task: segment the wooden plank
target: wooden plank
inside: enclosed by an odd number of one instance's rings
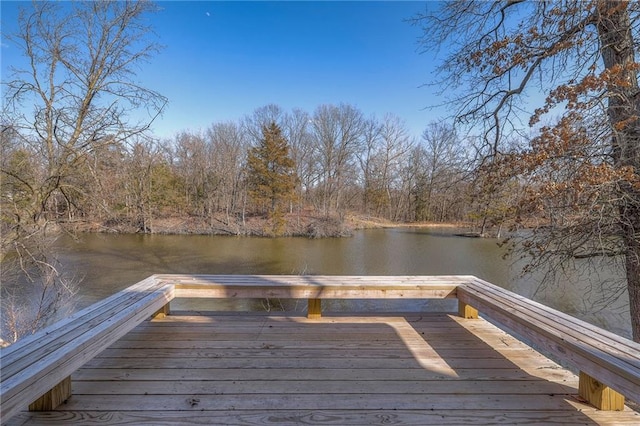
[[[190,312],[180,311],[174,311],[171,316],[155,321],[163,326],[179,325],[185,323],[196,328],[200,326],[212,326],[220,324],[227,326],[240,325],[254,325],[257,321],[266,320],[274,322],[295,323],[303,323],[308,322],[302,313],[288,312],[250,312],[252,313],[230,311],[208,312],[203,312],[196,315]],[[390,313],[370,312],[346,313],[332,312],[324,317],[334,323],[362,323],[366,324],[371,321],[402,322],[418,323],[423,322],[430,324],[444,323],[449,324],[456,321],[448,317],[441,312],[400,313],[388,312]]]
[[[413,368],[364,368],[340,369],[308,367],[299,369],[293,368],[197,368],[166,368],[156,365],[149,365],[145,368],[127,368],[113,365],[108,368],[83,367],[72,375],[74,380],[104,381],[135,380],[153,380],[160,379],[169,381],[188,380],[200,380],[204,377],[209,377],[224,381],[238,379],[262,381],[279,380],[304,380],[308,382],[319,380],[339,380],[343,379],[358,380],[436,380],[434,379],[491,381],[510,380],[547,381],[562,384],[577,389],[579,379],[572,372],[559,368],[540,369],[533,367],[530,372],[519,368],[488,368],[478,369],[467,365],[466,368],[457,368],[454,376],[446,376],[439,372],[417,367]]]
[[[3,366],[1,374],[0,394],[4,394],[7,385],[12,377],[16,377],[21,371],[26,371],[29,375],[33,370],[33,366],[42,364],[47,359],[78,337],[93,332],[98,327],[113,323],[114,319],[120,311],[127,309],[137,303],[143,294],[154,298],[153,293],[142,292],[135,297],[131,296],[126,299],[114,299],[115,306],[107,308],[93,317],[84,317],[66,327],[43,330],[33,335],[40,338],[37,343],[19,341],[9,347],[16,351],[2,356],[1,361]],[[136,326],[132,323],[131,328]]]
[[[486,360],[477,360],[474,358],[470,358],[453,361],[454,365],[458,364],[456,370],[456,374],[461,374],[466,377],[474,377],[473,371],[467,369],[467,365],[474,365],[478,367],[483,367],[483,370],[476,370],[475,377],[505,376],[522,378],[543,376],[548,379],[560,382],[569,382],[577,384],[577,379],[572,375],[562,370],[554,363],[536,354],[540,358],[534,362],[530,362],[525,359],[521,362],[518,357],[506,362],[501,362],[496,351],[490,355],[500,364],[486,365]],[[406,360],[418,368],[421,358],[435,360],[433,352],[426,354],[414,363],[410,360],[415,359],[414,355],[409,355],[408,350],[415,348],[420,348],[419,342],[425,343],[422,337],[415,339],[416,331],[414,328],[415,322],[409,324],[405,318],[376,318],[376,320],[393,323],[395,328],[402,331],[402,339],[397,338],[400,337],[395,330],[390,336],[393,340],[382,341],[383,345],[388,345],[393,344],[392,347],[397,348],[407,356]],[[285,321],[279,323],[283,330],[282,335],[287,336],[282,342],[289,347],[299,350],[305,346],[305,342],[308,342],[310,338],[316,339],[325,334],[320,334],[316,331],[306,334],[301,332],[293,336],[293,341],[291,334],[286,332],[286,327],[293,327],[298,331],[302,325],[296,321]],[[260,362],[251,364],[250,360],[246,359],[238,359],[238,352],[234,352],[225,356],[221,352],[214,354],[219,357],[211,367],[220,366],[230,367],[223,358],[235,358],[229,362],[236,363],[238,362],[245,366],[250,366],[253,368],[273,368],[277,367],[270,363]],[[345,365],[343,362],[329,361],[325,359],[318,359],[317,363],[312,361],[305,364],[303,360],[296,359],[293,364],[281,361],[281,366],[285,367],[289,366],[293,368],[297,366],[305,369],[314,368],[321,364],[325,365],[325,371],[328,371],[333,368],[339,368],[341,373],[345,371],[342,367]],[[482,320],[478,320],[476,324],[471,326],[481,331],[485,334],[492,330],[508,343],[516,342],[513,338],[502,331]],[[329,319],[325,317],[322,322],[331,323],[331,327],[341,327],[345,326],[352,327],[349,323],[358,323],[363,318],[338,318],[339,324],[334,324],[335,318]],[[259,339],[255,342],[260,342],[260,349],[283,349],[279,342],[272,339],[266,340]],[[382,359],[375,358],[365,360],[364,363],[369,365],[373,368],[380,368],[380,365],[391,366],[397,366],[394,359],[394,364],[390,364]],[[465,336],[470,336],[470,332],[464,328],[469,326],[469,321],[464,321],[459,324],[455,321],[449,321],[452,329],[457,329],[464,333]],[[314,347],[327,349],[336,347],[335,337],[333,341],[327,339],[320,342],[313,340]],[[184,359],[186,368],[202,368],[207,361],[200,360]],[[179,339],[183,338],[183,331],[172,335],[166,334],[159,339],[160,343],[165,341],[165,339]],[[427,371],[431,377],[449,377],[449,375],[445,374],[441,370],[435,369],[431,371],[427,370],[422,371]],[[160,327],[165,324],[154,322],[152,323],[147,323],[139,327],[147,330],[151,333],[151,329],[155,327]],[[231,337],[235,337],[242,341],[248,336],[240,336],[232,334],[225,337],[220,337],[227,339],[223,343],[233,346],[233,341],[227,340]],[[143,368],[147,368],[151,367],[148,362],[143,366],[136,363],[135,359],[126,359],[127,365],[137,365]],[[348,368],[361,370],[363,367],[363,363],[353,363],[349,361]],[[268,320],[257,323],[254,322],[254,327],[264,329],[266,324],[272,323]],[[450,340],[456,335],[448,331],[440,337],[445,340]],[[486,342],[480,340],[474,337],[473,340],[467,341],[476,344],[480,343],[482,348],[486,348]],[[359,342],[356,335],[350,335],[346,341],[350,343]],[[100,365],[110,368],[115,367],[106,358]],[[162,366],[173,366],[171,360],[163,359]],[[512,349],[526,349],[530,350],[526,345],[520,344]],[[327,336],[339,336],[341,333],[332,332],[328,329]],[[307,328],[311,323],[317,328],[318,324],[314,322],[309,322],[305,319]],[[366,336],[366,342],[370,342],[376,335]],[[354,352],[351,355],[363,358],[362,353]],[[211,331],[202,331],[206,336],[210,336]],[[233,323],[237,322],[239,317],[233,317]],[[217,370],[216,374],[225,374],[221,370]],[[509,346],[505,346],[509,351],[515,353]],[[198,339],[197,335],[193,335],[194,342]],[[448,357],[455,356],[455,351],[453,351]],[[400,365],[400,367],[407,368],[411,368],[407,365]],[[373,330],[379,329],[379,326],[374,325]],[[410,336],[406,333],[413,333],[415,336]],[[347,347],[355,349],[357,345]],[[492,367],[503,367],[498,370]],[[419,370],[413,370],[416,375]],[[329,324],[322,324],[322,328]],[[255,339],[255,335],[251,335],[252,339]],[[441,353],[436,357],[440,359]],[[526,358],[531,357],[528,353]],[[217,327],[223,326],[220,323]],[[170,319],[170,321],[175,321],[175,319]],[[312,357],[312,352],[308,354]],[[327,361],[331,365],[326,365]],[[175,368],[180,368],[177,364]],[[518,366],[523,369],[518,370]],[[472,324],[477,321],[471,321]],[[122,340],[120,343],[125,344]],[[177,345],[178,348],[183,346]],[[317,351],[314,355],[318,355]],[[149,335],[151,339],[152,334]]]
[[[138,381],[127,379],[119,381],[73,381],[73,396],[96,395],[196,395],[244,394],[259,395],[270,394],[291,395],[317,394],[317,393],[338,395],[349,394],[396,394],[400,395],[411,394],[420,394],[439,395],[443,394],[470,395],[479,394],[478,389],[482,389],[482,393],[500,395],[538,395],[561,394],[568,395],[575,394],[575,388],[540,380],[380,380],[354,380],[346,374],[342,379],[328,380],[317,379],[312,381],[291,379],[257,380],[246,380],[241,374],[234,380],[183,380],[171,381],[159,376],[154,380]]]
[[[340,349],[332,347],[303,349],[291,348],[281,348],[265,342],[261,347],[244,349],[231,349],[219,348],[205,349],[183,348],[162,348],[158,349],[134,348],[106,349],[98,357],[103,358],[144,358],[150,360],[156,358],[212,358],[216,359],[231,358],[251,358],[255,359],[276,357],[284,359],[295,358],[302,359],[309,358],[332,359],[352,358],[367,359],[419,360],[428,359],[454,359],[467,360],[471,359],[500,360],[507,362],[512,359],[527,358],[532,350],[522,349],[508,349],[500,353],[490,348],[472,349],[461,351],[457,349],[441,351],[437,351],[429,347],[418,347],[410,348],[400,346],[389,348],[344,348]]]
[[[510,340],[498,338],[492,339],[494,346],[480,339],[474,340],[468,339],[453,343],[444,341],[446,337],[418,336],[403,334],[378,338],[375,333],[349,333],[337,339],[331,339],[331,334],[315,328],[310,333],[317,333],[317,338],[312,340],[309,335],[297,332],[288,334],[282,333],[238,333],[237,336],[248,340],[232,340],[233,335],[228,333],[211,336],[207,335],[207,340],[198,340],[198,335],[194,333],[187,335],[187,338],[174,340],[170,334],[161,333],[156,336],[158,340],[153,340],[153,335],[147,334],[137,341],[120,341],[112,349],[125,348],[154,349],[171,351],[183,349],[196,350],[201,349],[200,353],[214,353],[218,350],[233,350],[237,356],[242,350],[263,349],[284,350],[288,349],[303,350],[310,352],[324,349],[341,353],[363,349],[373,353],[384,354],[384,351],[409,356],[417,350],[428,349],[430,353],[434,351],[451,356],[458,352],[466,356],[478,354],[494,357],[517,354],[524,351],[534,351],[523,343],[511,345]],[[450,335],[449,338],[456,339],[456,335]]]
[[[2,380],[5,384],[10,377],[15,377],[18,372],[29,368],[37,361],[45,358],[75,339],[88,333],[95,333],[97,328],[113,324],[120,313],[129,309],[136,309],[148,300],[158,299],[169,296],[160,294],[142,292],[138,293],[126,292],[130,296],[125,299],[116,298],[112,300],[113,305],[107,305],[101,312],[84,316],[73,322],[71,326],[44,330],[35,334],[40,340],[39,344],[35,345],[30,342],[21,340],[9,347],[15,350],[13,353],[3,354],[2,361]],[[131,329],[138,324],[131,324]]]
[[[438,276],[432,275],[385,275],[381,276],[363,275],[352,275],[348,276],[342,275],[248,275],[234,274],[230,275],[194,274],[158,274],[153,277],[160,281],[164,281],[174,284],[219,284],[223,285],[238,284],[264,285],[268,286],[273,284],[284,285],[322,285],[347,283],[352,284],[383,285],[412,283],[413,284],[458,284],[467,283],[478,278],[474,276],[454,275],[442,275]]]
[[[442,285],[446,286],[470,282],[476,277],[470,276],[373,276],[307,275],[184,275],[174,274],[166,275],[155,275],[158,280],[167,282],[176,285],[194,285],[243,286],[241,285],[266,287],[273,286],[306,286],[310,287],[341,286],[347,287],[360,285],[365,286],[379,286],[383,287],[409,285]]]
[[[378,299],[391,298],[454,298],[457,285],[469,281],[472,277],[456,276],[378,276],[300,276],[284,275],[276,276],[254,275],[159,275],[158,279],[175,284],[177,297],[242,298],[251,298],[338,299],[353,298],[357,299],[374,298]]]
[[[254,338],[250,340],[231,340],[227,338],[202,340],[181,338],[173,338],[169,335],[163,334],[164,340],[152,339],[150,335],[144,335],[145,339],[133,340],[125,340],[121,339],[109,347],[113,349],[122,348],[157,349],[178,349],[187,347],[193,349],[251,349],[264,348],[267,344],[282,349],[310,349],[327,348],[328,341],[286,339],[284,336],[273,339],[269,336],[254,334]],[[380,339],[358,342],[353,339],[342,339],[331,342],[331,347],[339,350],[344,349],[367,348],[376,349],[393,348],[404,349],[413,342],[400,342],[395,339]],[[442,338],[438,340],[426,336],[430,346],[437,351],[444,350],[470,350],[476,348],[479,342],[471,340],[446,340]],[[532,350],[521,342],[512,344],[499,337],[482,342],[497,351],[502,347],[509,350]],[[249,332],[241,335],[250,336]]]
[[[382,287],[377,288],[371,287],[328,287],[314,288],[307,286],[275,286],[267,287],[255,285],[231,285],[221,286],[211,285],[179,284],[175,286],[177,298],[219,298],[258,299],[269,298],[292,299],[422,299],[426,298],[437,299],[456,298],[455,294],[457,286],[453,285],[422,286],[418,285],[412,287],[406,286]]]
[[[383,330],[389,329],[394,330],[388,335],[390,340],[383,340],[381,348],[387,348],[386,352],[357,351],[357,345],[348,347],[349,351],[345,352],[333,350],[336,346],[336,335],[343,339],[342,332],[338,333],[327,327],[354,327],[345,322],[334,324],[332,319],[325,319],[322,324],[312,323],[314,328],[312,332],[303,332],[299,323],[295,322],[281,322],[282,327],[293,327],[300,331],[296,333],[287,333],[286,328],[282,328],[282,332],[275,335],[264,336],[257,340],[254,334],[240,335],[236,333],[218,337],[233,345],[229,339],[233,337],[242,340],[250,336],[252,341],[259,342],[264,355],[253,355],[267,358],[276,357],[277,353],[286,352],[280,342],[296,351],[290,351],[282,356],[287,358],[304,356],[317,359],[324,364],[326,357],[359,358],[370,364],[379,366],[385,363],[385,358],[395,362],[403,356],[406,360],[407,365],[412,364],[418,367],[422,362],[432,366],[439,376],[443,378],[443,371],[435,368],[434,360],[440,362],[444,358],[442,354],[432,350],[423,351],[424,340],[406,320],[399,320],[395,318],[388,322],[394,322],[394,328],[387,328],[383,322]],[[471,352],[461,352],[464,358],[452,362],[459,367],[472,363],[479,367],[491,368],[495,366],[513,370],[519,364],[523,367],[527,367],[524,362],[518,362],[515,354],[516,350],[530,349],[524,345],[520,345],[512,349],[507,346],[507,353],[513,353],[515,359],[507,362],[500,360],[505,357],[487,348],[486,343],[475,338],[469,342],[480,343],[481,352],[476,352],[474,357],[470,358]],[[235,363],[239,362],[246,366],[250,365],[250,360],[242,357],[242,351],[230,351],[225,353],[221,351],[196,351],[190,350],[191,354],[197,353],[200,357],[207,356],[216,357],[216,362],[210,366],[221,365],[228,366],[227,362]],[[380,336],[380,324],[374,324],[365,326],[373,332],[371,336],[359,336],[355,334],[348,335],[344,341],[349,343],[358,342],[364,337],[368,343]],[[205,360],[192,360],[189,353],[172,353],[183,360],[189,368],[204,367]],[[545,359],[528,364],[531,369],[538,369],[546,365],[551,369],[558,366]],[[314,347],[325,350],[327,354],[317,351],[300,351],[310,339],[313,339]],[[271,368],[276,367],[270,361],[257,359],[252,365],[257,368],[267,367]],[[172,334],[164,334],[157,340],[163,342],[167,339],[180,339],[184,336],[183,332]],[[140,357],[150,359],[165,352],[159,351],[149,351]],[[305,365],[303,359],[295,359],[294,366],[302,365],[306,368],[314,367],[313,361]],[[451,321],[452,326],[469,335],[468,331],[458,324]],[[161,324],[155,322],[145,324],[142,328],[149,329]],[[265,325],[271,322],[267,321],[254,326],[266,331]],[[342,362],[338,365],[333,359],[329,368],[341,368]],[[489,361],[477,359],[479,357],[489,357],[494,359],[491,364],[487,365]],[[450,339],[455,335],[448,331],[442,338]],[[349,368],[362,368],[358,363],[350,363]],[[450,351],[445,356],[450,357],[456,356],[455,351]],[[357,317],[352,321],[342,317],[341,321],[358,322]],[[192,337],[196,342],[199,338],[195,333]],[[128,363],[135,363],[135,359],[127,359]],[[286,366],[286,361],[280,360],[282,366]],[[110,352],[105,352],[103,358],[107,355],[112,356]],[[325,329],[327,333],[320,333],[321,329]],[[504,332],[500,331],[500,335],[507,336]],[[195,348],[187,344],[183,347]],[[498,331],[493,325],[489,328]],[[332,324],[323,324],[326,320]],[[150,330],[149,339],[153,336]],[[212,335],[207,331],[206,336]],[[386,321],[383,317],[379,321]],[[233,358],[230,362],[227,358]],[[388,366],[397,364],[385,364]]]
[[[24,386],[35,371],[42,368],[46,368],[49,362],[54,361],[60,357],[64,357],[64,351],[59,350],[66,344],[81,336],[88,332],[93,332],[96,326],[108,324],[113,320],[113,316],[105,318],[100,317],[101,321],[97,323],[91,323],[76,327],[70,332],[61,336],[55,341],[50,341],[49,334],[57,334],[54,332],[48,333],[47,329],[41,336],[42,345],[36,345],[30,344],[25,350],[24,356],[13,360],[14,354],[7,359],[3,358],[3,380],[0,385],[1,393],[3,397],[3,403],[6,402],[10,395],[20,391],[22,387],[16,387],[16,384],[25,379]],[[113,315],[117,311],[108,311]],[[16,344],[19,348],[21,342]],[[61,380],[67,376],[61,376]],[[54,366],[49,366],[49,368],[54,368]],[[67,375],[73,372],[69,371]],[[51,383],[52,386],[57,383]]]
[[[158,426],[181,425],[227,425],[262,426],[275,424],[287,426],[306,425],[318,425],[335,426],[385,424],[410,425],[456,425],[523,424],[537,426],[560,425],[593,424],[637,425],[639,417],[631,415],[619,416],[613,421],[606,413],[595,411],[586,407],[581,410],[543,410],[535,411],[512,409],[498,412],[494,410],[467,410],[460,408],[453,410],[436,409],[432,410],[312,410],[236,410],[202,411],[195,410],[181,411],[143,411],[139,410],[110,412],[107,418],[102,411],[60,411],[39,415],[31,413],[18,416],[14,421],[10,421],[6,426],[18,426],[26,423],[36,426],[66,426],[74,424],[84,425],[127,424],[148,424]]]
[[[440,395],[420,394],[403,394],[401,398],[390,398],[389,394],[342,394],[338,396],[331,394],[299,394],[287,395],[277,394],[261,394],[259,398],[249,397],[245,394],[199,395],[138,395],[134,397],[123,397],[116,395],[85,395],[81,398],[71,398],[64,407],[65,410],[84,410],[120,411],[141,410],[156,411],[160,410],[173,411],[230,410],[285,410],[289,409],[310,410],[320,410],[341,409],[346,410],[371,409],[380,410],[409,409],[420,410],[441,409],[456,410],[462,407],[468,410],[492,410],[499,411],[512,409],[516,407],[521,410],[552,410],[569,409],[566,395],[506,395],[484,394],[463,395],[447,394]]]
[[[294,368],[301,369],[318,367],[330,369],[350,369],[395,368],[399,369],[410,368],[431,368],[439,372],[444,363],[452,369],[451,375],[459,368],[468,368],[471,364],[476,369],[511,369],[516,368],[536,370],[551,369],[557,368],[557,364],[549,360],[545,361],[524,356],[520,358],[513,358],[509,360],[501,359],[463,358],[445,359],[426,356],[417,358],[363,358],[355,360],[344,357],[320,358],[280,358],[262,357],[188,358],[181,359],[169,358],[158,358],[166,368],[185,368],[200,369],[223,368]],[[89,368],[150,368],[149,359],[142,358],[107,358],[97,357],[86,363]]]

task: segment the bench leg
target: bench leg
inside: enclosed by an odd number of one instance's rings
[[[53,410],[68,399],[71,395],[71,378],[70,375],[38,399],[29,405],[29,411],[49,411]]]
[[[163,318],[169,315],[170,313],[170,304],[168,303],[161,308],[152,315],[152,318]]]
[[[610,411],[620,411],[624,410],[624,404],[625,400],[624,396],[605,385],[584,372],[580,372],[579,379],[579,395],[599,410]]]
[[[460,317],[468,319],[478,319],[478,310],[469,305],[466,304],[460,301],[458,301],[458,313]]]
[[[308,308],[307,317],[310,319],[317,319],[321,318],[321,299],[308,299]]]

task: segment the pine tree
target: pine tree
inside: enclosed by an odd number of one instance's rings
[[[295,164],[289,153],[289,144],[283,136],[280,127],[273,121],[271,124],[262,128],[263,137],[258,146],[249,149],[247,163],[250,194],[256,204],[261,205],[275,225],[279,221],[278,229],[282,226],[283,217],[287,204],[295,201],[297,178],[295,172]]]

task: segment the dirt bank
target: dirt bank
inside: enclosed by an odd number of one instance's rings
[[[354,230],[364,229],[412,227],[423,228],[468,228],[469,224],[461,223],[398,223],[379,218],[368,216],[348,214],[342,217],[307,214],[287,214],[283,220],[276,224],[263,216],[246,216],[245,218],[227,217],[220,215],[206,218],[193,216],[183,217],[170,217],[156,218],[146,223],[145,227],[125,221],[92,222],[80,221],[65,224],[67,228],[77,232],[116,233],[139,233],[185,235],[229,235],[271,237],[278,236],[320,238],[343,237],[351,236]]]

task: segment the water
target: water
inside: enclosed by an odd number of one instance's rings
[[[417,228],[396,228],[359,231],[351,238],[328,239],[282,238],[275,239],[219,236],[192,236],[82,234],[77,241],[63,236],[56,242],[56,253],[67,273],[83,279],[78,292],[77,310],[127,287],[148,276],[156,273],[257,274],[392,275],[474,275],[509,289],[627,337],[631,336],[627,299],[623,297],[611,303],[597,304],[604,297],[598,283],[605,279],[602,275],[588,274],[575,280],[578,284],[560,284],[541,291],[536,278],[520,278],[518,269],[502,258],[504,253],[495,240],[455,237],[450,229]],[[336,301],[328,306],[330,310],[369,311],[402,311],[453,310],[455,301]],[[238,309],[243,310],[270,309],[263,301],[210,301],[198,299],[172,302],[172,309]],[[302,309],[302,304],[285,301],[287,309]],[[609,288],[607,294],[617,290]],[[612,272],[604,272],[610,278]]]

